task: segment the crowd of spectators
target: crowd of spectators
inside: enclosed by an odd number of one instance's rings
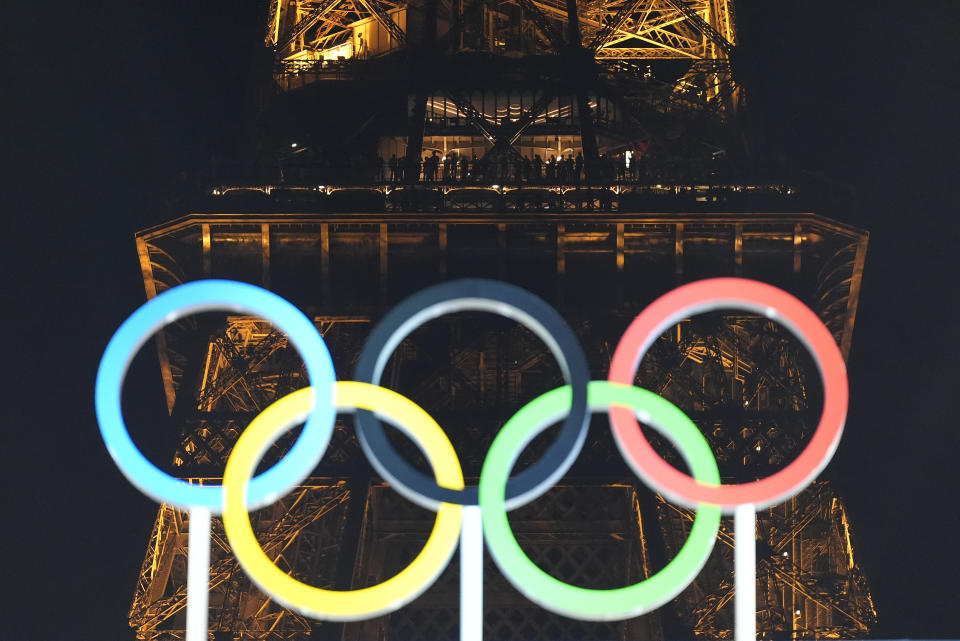
[[[471,157],[451,153],[443,156],[434,151],[420,162],[411,164],[406,157],[397,157],[394,153],[388,160],[377,155],[374,179],[375,183],[396,183],[415,182],[449,184],[520,184],[575,185],[587,182],[591,183],[636,182],[643,177],[643,161],[628,162],[626,155],[610,156],[602,155],[591,173],[581,153],[556,156],[552,154],[545,158],[538,155],[503,154],[496,156]]]
[[[227,163],[215,163],[210,169],[210,182],[225,183],[255,180],[276,183],[336,185],[381,185],[404,184],[447,185],[525,185],[562,186],[632,184],[719,184],[732,178],[731,166],[722,158],[697,160],[641,156],[632,158],[627,154],[602,154],[591,168],[581,152],[528,156],[511,151],[500,154],[473,155],[430,152],[419,162],[409,162],[406,156],[392,154],[387,158],[374,154],[315,154],[311,152],[280,159],[273,164],[234,166]]]

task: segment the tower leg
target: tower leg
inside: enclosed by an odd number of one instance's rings
[[[577,85],[577,110],[581,133],[581,145],[583,150],[586,178],[595,180],[598,176],[598,165],[599,155],[592,111],[589,104],[588,91],[590,80],[592,80],[594,63],[592,54],[583,48],[576,0],[567,0],[568,30],[568,49],[574,69]]]
[[[406,184],[416,184],[419,180],[419,170],[421,163],[423,144],[423,137],[426,113],[427,92],[423,89],[416,92],[413,112],[411,118],[407,145],[406,164],[404,171],[404,176]]]

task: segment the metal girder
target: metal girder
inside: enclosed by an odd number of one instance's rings
[[[595,54],[597,59],[608,60],[620,59],[637,60],[665,60],[669,59],[680,60],[687,60],[696,58],[697,53],[692,51],[685,51],[656,47],[601,47]]]
[[[627,28],[616,30],[617,36],[625,40],[634,39],[651,44],[657,48],[663,48],[674,51],[681,58],[687,58],[700,59],[704,54],[702,47],[698,42],[662,28],[671,25],[678,29],[686,22],[682,17],[676,18],[671,17],[660,22],[648,23],[642,21],[635,31],[631,31]],[[532,0],[544,13],[552,16],[563,22],[569,20],[563,8]],[[604,28],[604,24],[588,17],[580,16],[579,20],[583,25],[599,30]],[[698,45],[693,49],[689,49],[691,45]]]
[[[682,0],[666,0],[670,5],[683,14],[692,25],[723,50],[724,53],[728,56],[732,53],[734,46],[721,34],[711,25],[704,20],[697,12],[692,9]]]
[[[445,90],[445,94],[447,98],[456,104],[459,110],[465,114],[469,122],[476,127],[485,138],[493,145],[514,145],[523,133],[542,113],[552,98],[552,94],[544,93],[521,117],[516,123],[507,123],[499,126],[486,119],[480,111],[476,109],[466,97],[453,90]]]
[[[349,24],[335,19],[331,15],[338,12],[334,9],[317,31],[314,38],[309,43],[315,48],[321,48],[325,42],[331,39],[339,37],[349,33]]]
[[[548,39],[556,52],[561,51],[565,43],[562,36],[556,29],[538,5],[532,0],[518,0],[519,3],[529,17],[533,20],[537,27]]]
[[[586,48],[595,52],[599,49],[604,46],[613,34],[621,29],[630,16],[645,0],[628,0],[621,8],[611,19],[607,21],[601,29],[597,31],[590,43]]]
[[[166,597],[160,592],[171,578],[170,571],[175,556],[185,553],[184,547],[187,527],[181,512],[167,505],[162,505],[151,538],[152,544],[141,570],[137,594],[131,608],[130,621],[142,638],[153,632],[162,632],[157,628],[186,607],[186,584],[178,584]],[[283,559],[291,544],[307,526],[321,519],[346,502],[351,495],[345,487],[318,505],[307,497],[314,487],[302,487],[287,499],[289,505],[268,528],[257,533],[266,554],[275,561],[284,560],[286,565],[295,566],[296,559]],[[210,565],[209,590],[223,589],[243,573],[222,532],[222,528],[218,520],[211,535],[211,543],[215,552],[222,556]],[[298,621],[296,627],[309,630],[309,625],[302,616],[286,611],[280,611]],[[269,635],[263,638],[284,638],[279,630],[277,635]],[[256,618],[259,612],[249,614]],[[164,525],[165,514],[168,522]]]
[[[818,275],[818,286],[814,294],[815,302],[812,306],[833,334],[845,356],[849,353],[857,305],[848,301],[849,295],[856,295],[859,291],[867,245],[866,239],[843,245],[826,259]]]
[[[487,120],[483,114],[464,96],[454,89],[449,88],[444,90],[444,95],[457,106],[471,124],[491,143],[495,143],[496,139],[496,125]]]
[[[760,562],[768,572],[776,577],[783,584],[825,609],[832,609],[847,618],[860,630],[867,631],[868,627],[862,618],[852,613],[848,609],[847,604],[825,587],[820,578],[792,563],[786,569],[773,564],[768,561]]]
[[[758,619],[759,628],[774,637],[802,631],[816,638],[858,638],[868,631],[876,617],[871,598],[854,562],[848,538],[842,530],[846,518],[833,490],[828,483],[815,483],[798,496],[784,504],[758,513]],[[680,601],[682,616],[693,625],[695,636],[709,638],[727,638],[732,619],[729,605],[733,581],[731,576],[733,540],[726,520],[721,524],[718,539],[723,544]],[[693,521],[693,511],[674,506],[660,499],[657,506],[667,518],[661,521],[671,546],[683,540]]]
[[[279,12],[280,4],[283,0],[268,0],[268,15],[266,25],[265,45],[270,46],[276,44],[278,33],[277,35]]]
[[[442,51],[451,41],[455,42],[458,37],[463,31],[463,26],[472,22],[477,19],[478,15],[487,4],[487,0],[474,0],[467,8],[464,12],[455,14],[451,28],[438,40],[439,47],[437,48]]]
[[[528,127],[534,123],[548,105],[553,96],[551,93],[545,93],[515,122],[507,122],[498,126],[491,123],[484,118],[480,116],[484,128],[488,128],[489,136],[478,126],[486,138],[493,144],[494,148],[498,148],[515,157],[520,157],[514,146]]]
[[[650,37],[646,35],[630,34],[632,38],[645,42],[654,46],[652,47],[674,52],[676,57],[683,58],[700,59],[702,56],[702,52],[699,48],[692,50],[683,46],[683,43],[676,42],[672,44],[667,42]],[[647,32],[650,36],[660,35],[664,32],[655,31]]]
[[[388,30],[391,34],[399,43],[408,44],[406,33],[402,30],[390,16],[387,10],[380,4],[379,0],[358,0],[375,18],[384,28]]]
[[[257,341],[254,347],[241,352],[227,331],[215,340],[209,351],[206,372],[208,378],[204,380],[197,403],[198,407],[205,411],[211,411],[220,399],[239,386],[243,389],[242,398],[235,396],[230,401],[231,410],[251,410],[243,401],[243,397],[253,403],[256,411],[262,410],[265,399],[262,396],[264,386],[262,381],[258,382],[250,378],[257,373],[269,358],[288,345],[286,337],[283,333],[273,329],[263,338]]]
[[[409,124],[405,161],[406,167],[404,174],[404,182],[411,185],[419,182],[421,158],[423,150],[423,139],[426,117],[427,91],[421,86],[414,94],[413,112]]]
[[[306,16],[296,23],[292,30],[278,39],[277,50],[282,50],[294,42],[321,19],[342,0],[323,0],[320,5],[315,8]]]
[[[549,93],[544,93],[523,115],[516,124],[514,132],[509,136],[509,144],[512,145],[520,138],[524,130],[536,121],[543,111],[548,105],[553,96]]]
[[[588,93],[591,84],[596,81],[596,67],[591,53],[583,48],[578,6],[576,0],[566,0],[568,53],[572,54],[570,61],[570,77],[576,87],[576,99],[585,173],[588,180],[594,179],[598,170],[599,154],[596,133]],[[589,65],[584,64],[583,54],[590,54]]]
[[[647,553],[646,514],[641,515],[635,488],[620,486],[558,486],[545,499],[511,515],[517,539],[534,561],[549,568],[558,579],[576,584],[626,585],[646,578],[651,574]],[[587,623],[559,617],[517,596],[504,579],[492,576],[487,579],[487,593],[484,598],[484,623],[490,637],[544,641],[552,639],[648,639],[660,637],[658,616],[638,617],[625,622]],[[347,639],[456,639],[456,579],[448,573],[438,581],[437,588],[426,593],[416,602],[391,615],[369,622]],[[361,548],[360,568],[364,576],[391,576],[399,565],[395,555],[381,555],[376,552],[387,543],[397,552],[419,545],[410,533],[423,531],[423,521],[417,522],[383,499],[385,492],[374,490],[369,526]],[[569,514],[560,506],[577,505],[576,514]]]
[[[685,36],[657,26],[651,26],[633,31],[629,25],[618,30],[607,39],[606,46],[610,46],[633,39],[636,39],[654,44],[659,47],[665,47],[682,50],[689,49],[696,51],[698,55],[702,55],[702,47],[699,39]],[[672,20],[664,24],[673,24]]]
[[[304,247],[315,248],[326,244],[323,265],[329,265],[329,245],[332,238],[341,242],[334,242],[334,256],[345,256],[354,249],[368,246],[369,228],[390,225],[391,250],[399,247],[403,252],[412,246],[419,248],[408,254],[418,261],[445,261],[447,253],[447,225],[451,236],[457,235],[458,251],[466,245],[467,252],[461,256],[479,256],[481,261],[504,262],[521,255],[525,258],[543,254],[547,265],[564,255],[571,256],[578,249],[610,268],[609,272],[590,270],[603,278],[605,273],[613,273],[614,257],[622,267],[625,253],[627,269],[643,260],[644,269],[650,264],[666,267],[664,280],[670,281],[669,271],[675,259],[676,243],[682,242],[684,230],[676,231],[685,224],[688,241],[695,237],[707,242],[698,247],[717,260],[722,270],[726,264],[731,270],[736,245],[732,239],[741,234],[764,240],[757,246],[768,252],[769,244],[775,244],[777,256],[788,260],[797,250],[791,238],[808,228],[811,238],[824,237],[824,249],[837,244],[827,229],[836,234],[844,234],[842,226],[827,227],[827,222],[810,215],[772,214],[662,214],[642,216],[623,212],[585,216],[555,213],[545,214],[522,214],[506,210],[481,215],[419,214],[386,213],[382,214],[221,214],[195,215],[142,234],[144,241],[155,239],[163,246],[175,247],[182,257],[183,264],[195,270],[184,275],[190,280],[200,275],[203,241],[213,248],[214,254],[209,263],[221,270],[229,262],[221,259],[231,249],[221,240],[238,237],[240,226],[271,225],[304,241],[286,246],[278,243],[273,246],[274,258],[285,249],[298,252]],[[399,347],[395,362],[401,365],[388,367],[384,384],[418,398],[418,402],[437,407],[437,416],[452,418],[443,425],[459,425],[452,417],[459,416],[463,429],[456,429],[455,439],[465,432],[469,443],[483,443],[483,438],[491,438],[494,431],[486,427],[498,420],[502,408],[534,396],[539,385],[549,388],[560,383],[548,378],[555,376],[554,361],[537,340],[521,333],[521,339],[506,343],[501,340],[479,341],[480,332],[469,325],[448,344],[437,345],[434,334],[425,334],[423,340],[413,335]],[[736,396],[713,391],[705,392],[702,373],[713,376],[719,372],[723,389],[733,388],[753,371],[761,367],[759,355],[766,350],[766,345],[750,342],[747,338],[761,334],[756,328],[767,322],[736,316],[737,320],[728,322],[732,330],[716,322],[717,331],[678,332],[675,342],[671,331],[670,339],[658,341],[652,350],[644,374],[652,370],[654,375],[644,380],[656,380],[673,360],[680,358],[683,364],[682,378],[674,379],[677,385],[694,390],[685,399],[701,408],[689,413],[701,426],[714,417],[733,432],[742,424],[752,420],[754,412],[759,418],[754,423],[761,425],[782,419],[774,413],[797,414],[798,421],[787,426],[801,425],[806,416],[794,409],[783,409],[788,403],[778,403],[787,395],[766,378],[764,383],[771,392],[771,400],[761,404],[762,409],[743,408]],[[840,560],[842,566],[835,574],[848,582],[840,587],[859,586],[853,570],[846,574],[847,563],[841,546],[845,539],[837,510],[830,513],[823,509],[830,502],[818,497],[817,507],[806,507],[798,503],[778,523],[784,523],[777,531],[768,530],[761,539],[775,552],[784,549],[786,533],[795,539],[821,537],[805,548],[810,558],[820,554],[821,540],[831,540],[831,563]],[[606,317],[627,318],[629,309],[609,298],[597,306],[604,318],[591,314],[590,325],[573,323],[591,359],[591,365],[602,369],[602,362],[609,359],[596,349],[601,333],[604,340],[615,343],[617,321],[607,321]],[[706,598],[694,602],[695,622],[702,627],[722,625],[729,611],[730,582],[729,577],[704,585],[720,587],[709,592]],[[830,574],[817,578],[817,568],[802,564],[795,570],[782,560],[781,570],[794,577],[797,586],[820,602],[830,604],[820,592],[839,589]],[[332,316],[316,320],[335,357],[339,359],[359,351],[355,345],[335,344],[333,340],[340,317]],[[270,330],[257,325],[248,343],[234,338],[233,345],[244,359],[249,359]],[[294,560],[294,548],[308,538],[312,547],[316,531],[309,528],[289,548],[281,564]],[[799,379],[790,373],[791,364],[788,357],[781,371],[772,353],[770,365],[776,376],[792,381]],[[482,222],[490,230],[490,236],[482,236],[457,225]],[[308,301],[329,314],[336,314],[338,307],[330,307],[326,295]],[[861,616],[865,601],[857,600],[855,605],[845,602],[840,606],[855,616]],[[770,585],[792,590],[792,586],[776,575],[763,577]],[[834,614],[831,630],[850,627],[849,621],[838,614]],[[574,315],[587,313],[579,303],[573,301],[562,308]],[[151,540],[151,554],[167,541],[171,546],[177,542],[170,536],[157,544],[153,542],[162,538],[155,535]],[[729,541],[723,528],[720,539],[726,544],[717,546],[718,555],[729,554]],[[811,598],[806,603],[810,612],[823,613],[824,609]],[[404,610],[395,619],[418,616],[416,610]],[[270,369],[265,375],[272,375],[275,363],[289,364],[289,360],[269,360]],[[419,362],[410,363],[409,354],[414,349],[426,350],[423,355],[413,354]],[[259,623],[277,616],[266,611],[255,620]],[[395,268],[392,278],[404,279],[403,267]],[[710,403],[718,398],[730,403],[728,407],[718,407]],[[462,449],[468,459],[473,451],[483,452],[485,448]],[[571,278],[572,269],[564,274],[558,264],[559,278]],[[231,594],[235,596],[247,588],[242,582]],[[508,276],[515,276],[522,267],[509,267]],[[349,570],[356,554],[342,561]],[[838,269],[847,264],[842,255],[837,260]],[[356,336],[359,344],[364,326],[358,326]],[[645,291],[636,298],[637,305],[644,302]],[[513,239],[521,234],[530,234],[519,243]],[[405,236],[403,246],[397,243],[395,236]],[[184,559],[182,552],[176,551],[178,565]],[[176,567],[173,576],[179,580],[182,571]],[[374,638],[365,636],[351,637],[339,635],[335,638]],[[479,469],[479,463],[471,460],[472,469]],[[800,554],[790,553],[799,565]],[[338,359],[338,371],[353,371],[342,367]],[[290,530],[295,531],[298,525],[290,521]],[[449,392],[454,388],[458,391],[455,399]],[[537,110],[532,107],[526,115],[532,116]],[[826,518],[828,527],[825,531],[821,519]],[[764,338],[765,342],[777,348],[776,343]],[[401,381],[388,380],[394,373]],[[225,366],[224,375],[231,373],[230,366]],[[393,554],[397,547],[388,548],[387,554]],[[178,243],[164,242],[169,238],[177,239]],[[585,457],[590,455],[589,445],[584,450]],[[152,571],[153,565],[145,564],[146,571]],[[504,135],[494,126],[494,135]],[[334,519],[328,519],[321,524],[325,527]],[[265,322],[242,319],[236,322]],[[703,634],[711,639],[722,635]],[[651,638],[638,635],[622,638]],[[545,524],[544,529],[555,528],[553,524]],[[213,229],[203,234],[204,225]],[[690,228],[700,229],[696,237]],[[357,249],[360,257],[368,254]],[[453,322],[438,319],[439,324]],[[249,380],[258,381],[258,373]],[[769,636],[787,638],[786,634]],[[236,243],[248,242],[241,237]],[[593,329],[583,332],[584,325]],[[163,557],[162,549],[155,556]],[[345,245],[348,240],[357,245]],[[513,122],[510,131],[519,123]],[[376,310],[365,312],[376,315]],[[438,371],[445,380],[439,380]],[[265,521],[263,529],[270,528]],[[276,544],[283,547],[287,542]],[[285,256],[300,256],[292,253]]]

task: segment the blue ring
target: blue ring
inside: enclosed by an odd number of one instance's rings
[[[557,360],[566,381],[571,388],[571,407],[554,441],[536,462],[510,479],[506,488],[507,505],[520,506],[546,491],[568,471],[579,454],[588,434],[590,416],[588,401],[589,365],[577,336],[556,309],[529,291],[504,282],[484,279],[463,279],[444,282],[427,288],[405,299],[388,312],[372,330],[361,351],[355,374],[355,380],[379,385],[383,371],[393,351],[411,332],[427,321],[448,314],[465,311],[483,311],[512,319],[530,330],[544,342]],[[478,486],[472,486],[458,490],[442,487],[432,478],[418,471],[391,444],[381,423],[374,412],[357,409],[354,422],[360,445],[376,471],[396,490],[414,503],[435,511],[441,503],[477,505],[479,501]]]
[[[95,408],[102,437],[111,457],[130,482],[151,498],[183,508],[204,507],[216,514],[222,513],[222,486],[192,485],[163,471],[147,460],[131,439],[122,417],[121,392],[128,367],[141,346],[161,327],[191,314],[209,311],[226,311],[256,315],[269,321],[285,333],[304,360],[311,387],[315,390],[314,411],[310,414],[298,439],[281,461],[251,481],[247,499],[249,504],[269,504],[308,476],[316,466],[317,452],[325,451],[332,434],[336,415],[335,392],[335,373],[331,357],[323,339],[311,321],[291,303],[268,291],[249,284],[225,280],[203,280],[182,285],[160,294],[136,310],[120,327],[111,339],[100,362],[95,389]]]

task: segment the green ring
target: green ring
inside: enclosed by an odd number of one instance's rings
[[[652,610],[669,601],[687,586],[703,567],[715,543],[721,516],[720,506],[700,504],[689,537],[675,558],[659,572],[644,580],[627,587],[603,590],[582,588],[562,582],[543,571],[524,553],[512,533],[506,511],[519,505],[508,505],[505,499],[506,483],[512,469],[523,450],[538,434],[565,416],[570,407],[570,386],[564,386],[546,393],[526,405],[509,420],[495,438],[483,465],[479,485],[479,498],[485,539],[490,552],[504,576],[530,600],[555,613],[584,620],[609,621],[630,618]],[[602,381],[591,381],[588,386],[588,404],[592,412],[604,411],[612,405],[634,408],[639,420],[655,428],[672,441],[686,461],[697,481],[715,486],[720,483],[719,471],[709,445],[694,423],[677,407],[662,397],[641,388]]]

